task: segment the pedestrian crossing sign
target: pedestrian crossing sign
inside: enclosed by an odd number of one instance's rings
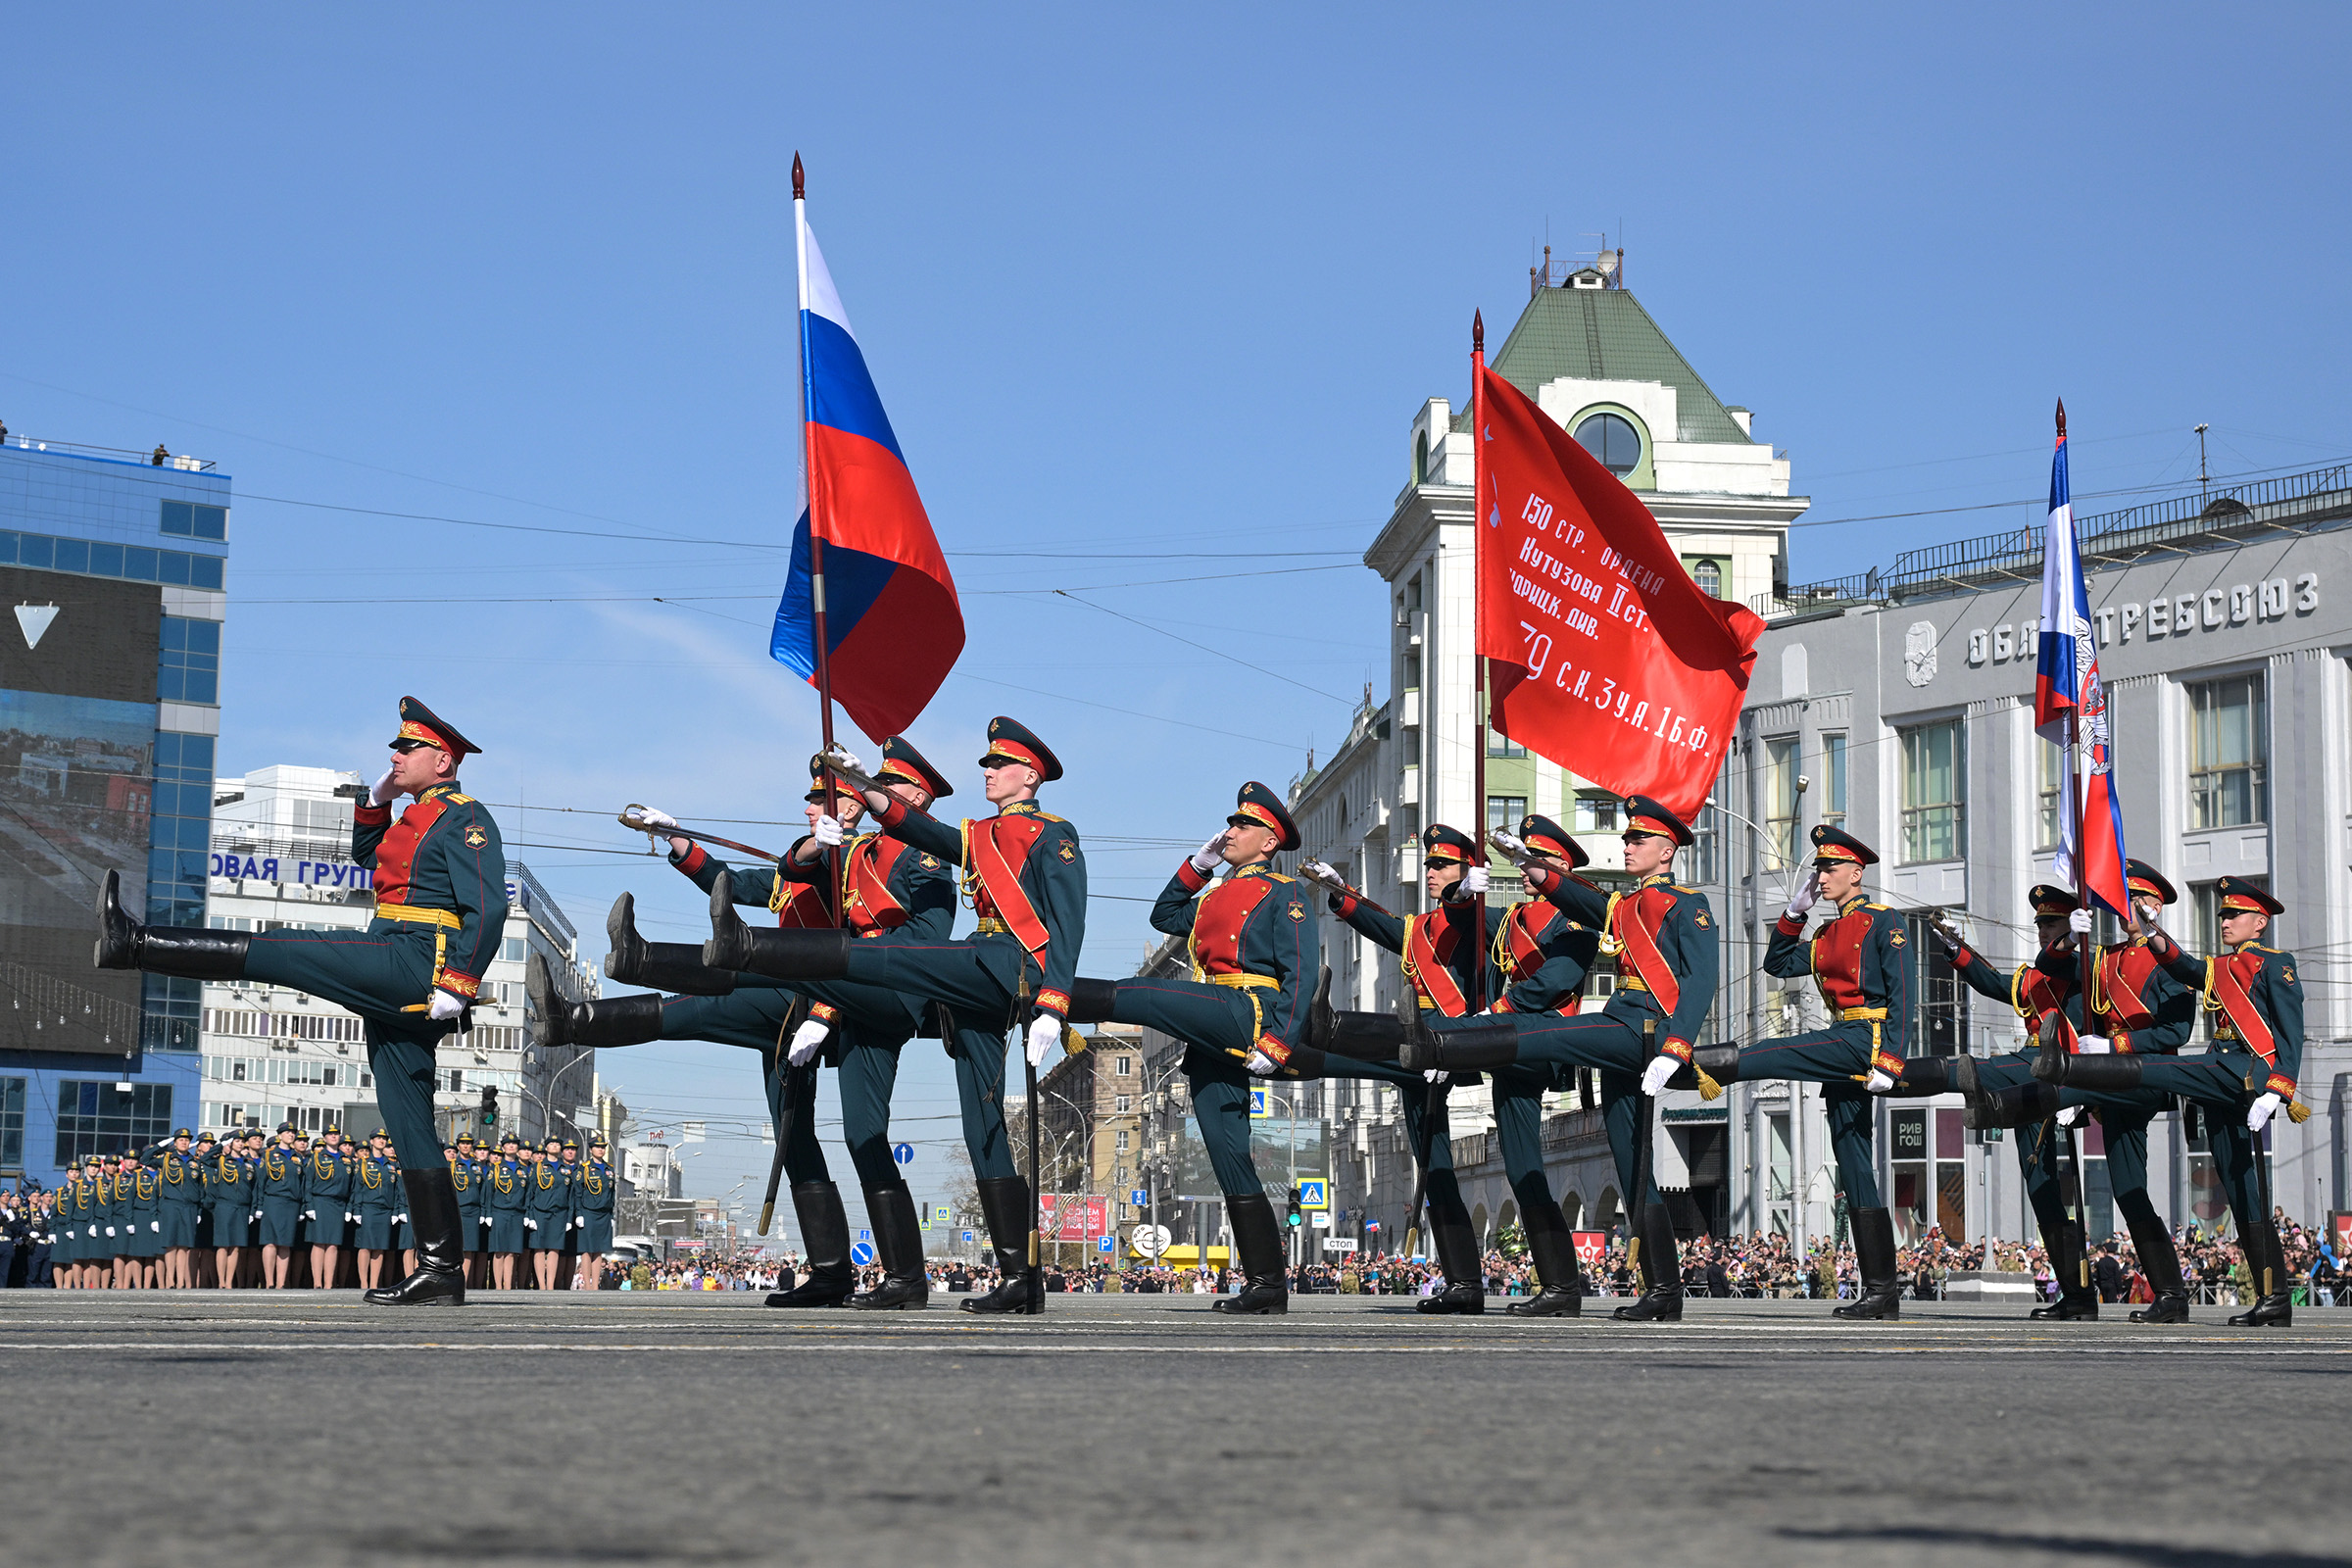
[[[1325,1178],[1301,1178],[1296,1183],[1300,1210],[1325,1211],[1329,1210],[1328,1188]]]
[[[1252,1086],[1250,1091],[1250,1116],[1254,1119],[1269,1119],[1273,1114],[1267,1090],[1262,1086]]]
[[[932,1216],[937,1222],[944,1225],[952,1222],[952,1210],[949,1204],[942,1203],[934,1206]]]

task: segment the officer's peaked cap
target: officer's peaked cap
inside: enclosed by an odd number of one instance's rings
[[[1042,781],[1054,781],[1062,777],[1062,767],[1054,754],[1034,733],[1010,717],[1000,715],[991,719],[988,729],[989,747],[980,761],[984,766],[999,759],[1021,762],[1038,769]]]
[[[1810,831],[1810,839],[1815,848],[1816,861],[1853,861],[1865,865],[1876,864],[1881,857],[1857,837],[1832,824],[1818,823]]]
[[[394,741],[412,740],[437,747],[447,752],[455,759],[480,752],[480,748],[469,741],[414,696],[402,696],[399,707],[401,723]]]
[[[930,763],[915,747],[903,736],[891,736],[883,742],[881,750],[882,761],[875,777],[886,783],[895,778],[920,787],[937,799],[953,795],[952,786],[940,771]]]
[[[1272,829],[1278,836],[1277,850],[1296,850],[1300,844],[1300,835],[1281,797],[1270,786],[1251,780],[1243,785],[1238,793],[1236,810],[1227,818],[1231,825],[1255,825]]]
[[[1572,867],[1581,867],[1589,863],[1590,857],[1581,844],[1553,819],[1543,815],[1531,814],[1524,817],[1519,825],[1519,837],[1534,852],[1566,861]]]
[[[1626,833],[1670,837],[1679,845],[1690,845],[1695,839],[1688,825],[1678,816],[1652,798],[1641,794],[1624,798],[1628,817]]]
[[[1465,833],[1445,824],[1431,824],[1421,836],[1425,863],[1441,864],[1473,861],[1481,858],[1477,842]]]

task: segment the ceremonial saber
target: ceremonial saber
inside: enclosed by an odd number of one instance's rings
[[[1026,1081],[1026,1129],[1032,1196],[1022,1313],[1038,1313],[1043,1311],[1042,1259],[1042,1194],[1041,1134],[1038,1112],[1038,1076],[1035,1062],[1030,1060],[1018,1020],[1022,1003],[1027,1000],[1028,988],[1024,963],[1014,1009],[1015,1048],[1023,1058]]]
[[[783,1125],[778,1127],[778,1142],[763,1200],[757,1234],[763,1236],[769,1234],[792,1130],[792,1113],[794,1108],[790,1071],[788,1066],[779,1093],[784,1112]],[[786,1031],[791,1030],[798,1006],[788,1008],[780,1028],[774,1052],[779,1055],[785,1051]],[[763,1065],[772,1072],[776,1067],[776,1054],[771,1054]]]
[[[1637,1093],[1641,1115],[1636,1142],[1636,1162],[1629,1219],[1628,1263],[1639,1289],[1642,1218],[1646,1205],[1646,1195],[1649,1187],[1655,1108],[1649,1096]],[[1644,1018],[1642,1059],[1644,1076],[1654,1054],[1656,1018]],[[1659,1283],[1653,1259],[1651,1279],[1653,1287]]]
[[[762,861],[772,862],[778,858],[767,851],[681,824],[655,826],[632,814],[644,811],[646,808],[637,803],[632,803],[615,816],[623,826],[652,838],[665,835],[682,837],[706,844],[712,844],[752,856]]]

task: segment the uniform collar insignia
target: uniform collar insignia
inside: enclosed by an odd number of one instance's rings
[[[1670,884],[1670,877],[1666,872],[1653,873],[1642,879],[1639,885],[1643,889]]]
[[[1850,913],[1867,902],[1866,896],[1860,892],[1856,892],[1838,905],[1840,914]]]

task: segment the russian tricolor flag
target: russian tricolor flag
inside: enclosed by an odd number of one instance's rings
[[[2034,701],[2037,734],[2062,749],[2064,783],[2055,872],[2058,882],[2082,889],[2120,918],[2129,919],[2125,844],[2120,802],[2115,787],[2113,739],[2072,514],[2064,412],[2061,403],[2051,481]]]
[[[964,632],[956,586],[796,191],[804,440],[801,492],[788,577],[776,614],[770,649],[773,658],[832,694],[861,730],[876,743],[908,727],[935,694],[962,651]],[[817,644],[820,620],[826,631],[823,661]]]

